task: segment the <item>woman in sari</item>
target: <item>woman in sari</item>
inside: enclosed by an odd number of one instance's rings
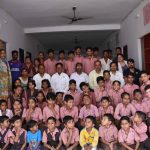
[[[7,100],[9,93],[11,90],[11,84],[12,82],[11,77],[11,73],[8,62],[7,63],[6,56],[6,51],[4,49],[0,49],[0,99],[3,99]]]

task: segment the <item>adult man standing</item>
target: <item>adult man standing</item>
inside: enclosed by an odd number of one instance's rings
[[[68,91],[69,87],[69,77],[66,73],[62,72],[64,71],[63,64],[61,63],[57,63],[56,66],[56,73],[52,76],[51,80],[51,84],[52,88],[54,91],[55,92],[61,92],[66,93]]]
[[[79,84],[83,82],[88,83],[88,75],[87,74],[83,72],[83,67],[82,63],[77,63],[75,69],[76,72],[72,73],[70,77],[70,79],[74,79],[76,81],[77,89],[77,90],[81,92],[80,86],[81,85]]]
[[[97,80],[96,82],[97,78],[97,77],[102,76],[103,76],[103,71],[101,66],[101,62],[98,60],[94,62],[94,67],[95,69],[89,73],[89,84],[90,88],[94,90],[95,89],[97,85]]]
[[[14,50],[12,52],[12,60],[9,61],[10,70],[11,70],[12,79],[12,83],[14,83],[14,81],[20,77],[22,68],[22,64],[18,59],[18,51]]]
[[[40,72],[36,74],[33,78],[33,80],[35,80],[36,85],[36,89],[40,90],[42,87],[41,88],[42,82],[42,80],[47,79],[48,79],[50,83],[51,79],[51,76],[47,73],[45,73],[45,68],[43,64],[40,64],[38,68],[38,72]]]

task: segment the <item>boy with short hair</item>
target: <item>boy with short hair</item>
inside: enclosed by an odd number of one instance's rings
[[[74,119],[70,116],[65,116],[63,120],[63,124],[64,122],[65,127],[62,131],[60,137],[65,148],[69,150],[75,149],[78,150],[77,145],[78,147],[79,141],[79,131],[76,127],[75,129],[75,124]]]
[[[72,95],[74,99],[74,103],[76,107],[77,105],[77,108],[80,104],[80,94],[77,90],[76,85],[76,81],[73,79],[72,78],[69,82],[69,91],[66,93]]]
[[[57,129],[56,124],[56,119],[53,117],[49,117],[47,120],[47,128],[44,130],[43,135],[42,141],[44,145],[44,148],[50,149],[59,150],[62,144],[60,140],[60,131]]]
[[[106,70],[104,70],[103,75],[105,82],[105,87],[108,92],[112,87],[112,81],[110,79],[110,71]]]
[[[96,122],[95,117],[91,116],[87,116],[85,120],[85,127],[80,133],[80,144],[83,150],[95,150],[97,149],[98,141],[99,137],[98,130],[94,128]]]
[[[65,105],[64,106],[60,108],[60,113],[61,119],[63,122],[63,118],[69,114],[72,118],[73,117],[75,122],[79,121],[78,120],[78,109],[75,105],[74,107],[74,100],[73,96],[69,95],[65,95],[64,99]]]

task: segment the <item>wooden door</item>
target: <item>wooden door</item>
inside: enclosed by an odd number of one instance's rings
[[[144,36],[144,63],[145,69],[150,75],[150,33]]]

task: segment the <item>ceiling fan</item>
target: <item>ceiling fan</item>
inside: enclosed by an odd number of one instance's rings
[[[78,21],[83,20],[90,19],[94,17],[77,17],[76,13],[77,7],[73,6],[75,7],[72,7],[73,13],[73,17],[62,16],[62,17],[70,20],[69,24],[71,24]]]

